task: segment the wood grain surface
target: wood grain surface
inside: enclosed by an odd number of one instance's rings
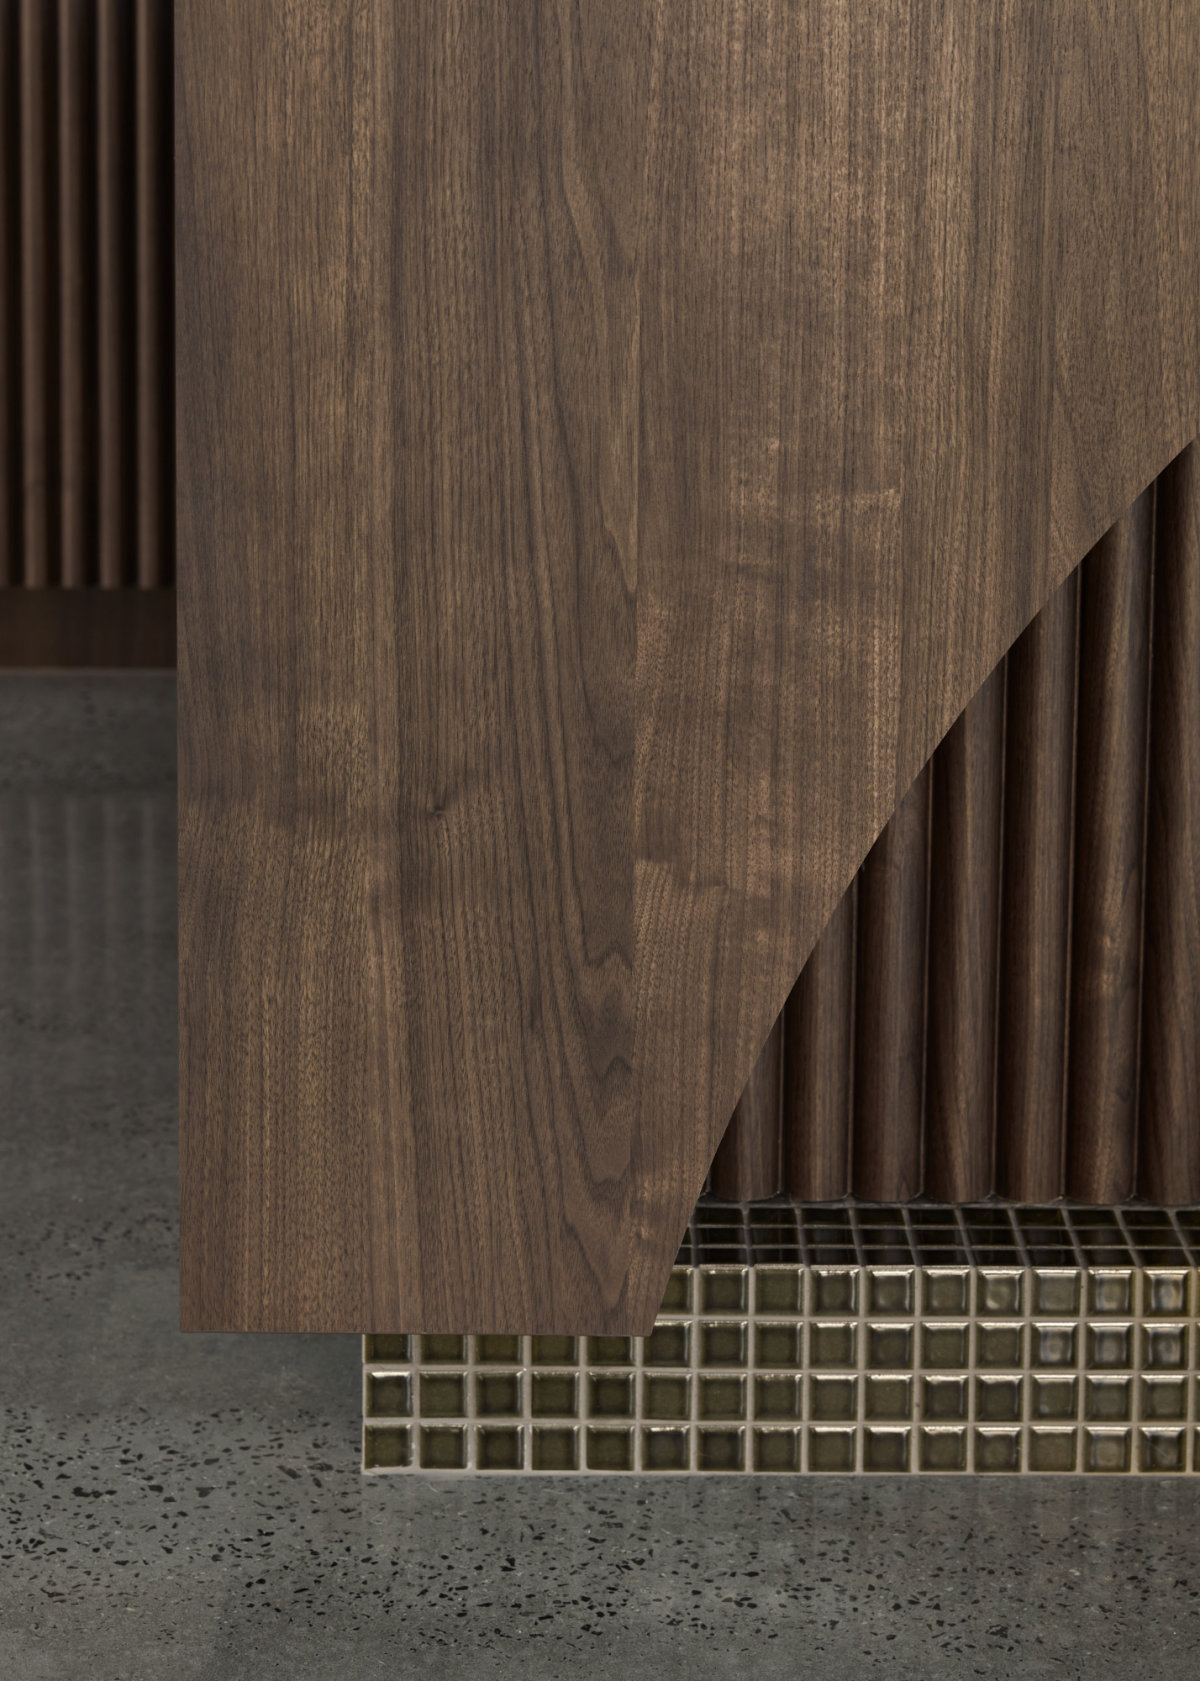
[[[177,13],[180,646],[181,1316],[185,1328],[645,1332],[717,1142],[804,961],[904,791],[1008,648],[1114,519],[1200,428],[1197,80],[1200,18],[1191,0],[857,6],[522,3],[181,0]]]

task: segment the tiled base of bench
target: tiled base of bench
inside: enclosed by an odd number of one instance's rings
[[[651,1337],[376,1335],[364,1337],[364,1470],[373,1474],[949,1472],[1200,1473],[1200,1352],[1197,1321],[1200,1209],[879,1205],[721,1204],[704,1199],[697,1207]]]

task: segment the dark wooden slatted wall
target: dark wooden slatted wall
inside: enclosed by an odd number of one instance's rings
[[[174,582],[173,506],[172,7],[169,0],[0,0],[0,587],[158,589]]]
[[[1119,1200],[1136,1194],[1176,1203],[1200,1198],[1200,444],[1190,445],[1100,542],[1027,630],[962,714],[872,850],[799,979],[715,1160],[709,1189],[736,1198],[783,1190],[820,1201],[852,1193],[879,1201],[914,1197]]]

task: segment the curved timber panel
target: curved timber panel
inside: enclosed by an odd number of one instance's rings
[[[811,6],[417,0],[409,6],[183,0],[177,10],[178,72],[182,1321],[191,1328],[646,1332],[714,1150],[800,970],[882,828],[965,706],[1065,577],[1200,427],[1197,13],[1190,0],[858,8],[843,0]],[[944,1038],[947,1091],[982,1078]],[[986,916],[986,891],[963,876],[962,916]],[[995,793],[966,779],[962,822]]]
[[[1099,1189],[1179,1204],[1200,1197],[1200,988],[1195,979],[1200,926],[1200,726],[1200,442],[1192,442],[1133,504],[1050,600],[969,704],[876,842],[798,979],[778,1023],[788,1077],[779,1118],[785,1153],[774,1183],[730,1173],[711,1190],[741,1200],[785,1190],[810,1200],[856,1196],[884,1202],[931,1194],[962,1202],[996,1194],[1028,1205],[1065,1196],[1091,1203]],[[823,997],[830,959],[857,904],[860,930],[843,963],[857,972],[857,1058],[852,1069],[843,1038],[812,1037],[807,1001]],[[747,1116],[744,1102],[735,1112],[717,1160]],[[778,1124],[760,1104],[754,1112],[760,1132]],[[1002,736],[993,710],[999,693],[1007,694]],[[942,791],[927,825],[930,786]]]

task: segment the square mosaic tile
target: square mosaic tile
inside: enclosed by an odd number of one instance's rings
[[[364,1337],[363,1470],[373,1473],[965,1473],[1194,1474],[1200,1467],[1200,1209],[972,1206],[762,1203],[738,1205],[703,1198],[695,1211],[650,1337],[371,1335]]]

